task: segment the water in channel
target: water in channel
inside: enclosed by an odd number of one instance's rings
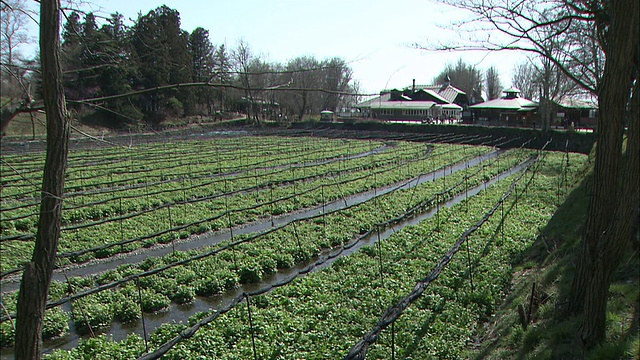
[[[388,227],[382,228],[360,239],[350,248],[327,249],[320,256],[288,269],[280,269],[274,274],[267,275],[260,283],[240,285],[238,288],[210,298],[197,297],[195,302],[187,305],[171,304],[168,310],[157,314],[144,314],[144,325],[147,335],[164,323],[186,322],[189,317],[197,313],[221,309],[247,294],[261,293],[289,282],[296,278],[329,266],[337,259],[354,253],[364,246],[373,244],[379,240],[383,240],[407,226],[416,224],[435,215],[438,209],[436,207]],[[398,189],[406,190],[427,182],[432,181],[499,156],[503,152],[499,150],[448,166],[428,174],[415,177],[405,182],[354,195],[299,212],[280,216],[233,229],[233,235],[257,233],[297,220],[308,218],[327,212],[362,203]],[[186,251],[216,244],[231,239],[231,232],[227,230],[205,236],[201,236],[192,241],[177,242],[172,246],[151,249],[117,258],[106,262],[91,263],[85,266],[65,270],[67,276],[91,276],[127,264],[136,264],[151,256],[163,256],[175,251]],[[520,164],[480,185],[469,189],[439,205],[449,207],[459,203],[468,197],[473,196],[492,184],[523,169],[527,164]],[[114,321],[109,329],[103,330],[108,336],[117,341],[124,339],[132,332],[144,337],[142,319],[132,323],[126,324]],[[70,349],[77,347],[80,336],[76,334],[73,322],[70,322],[69,334],[61,338],[45,342],[43,349],[46,354],[56,349]],[[2,360],[13,358],[12,349],[2,349]],[[65,274],[57,271],[54,275],[54,280],[65,281]],[[70,304],[63,305],[64,310],[70,312]],[[7,290],[8,283],[2,286],[3,290]]]

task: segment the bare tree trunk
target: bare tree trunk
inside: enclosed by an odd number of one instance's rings
[[[307,92],[305,91],[303,91],[302,96],[302,103],[299,114],[299,118],[298,121],[303,121],[304,116],[307,110]]]
[[[40,36],[40,48],[42,67],[43,92],[47,125],[47,149],[42,188],[42,198],[34,251],[31,262],[26,264],[20,288],[17,307],[15,354],[17,360],[28,359],[40,359],[42,343],[41,335],[45,306],[55,261],[60,233],[62,210],[62,200],[68,148],[69,128],[62,81],[62,73],[59,55],[60,45],[59,41],[60,11],[59,0],[41,1]]]
[[[637,112],[638,102],[637,83],[630,104],[629,93],[633,79],[638,77],[638,64],[633,62],[638,55],[638,28],[640,7],[637,0],[611,1],[611,24],[608,35],[607,59],[599,94],[600,117],[598,123],[598,136],[592,193],[589,206],[588,217],[581,250],[578,259],[576,274],[572,284],[570,313],[584,316],[581,331],[582,340],[587,347],[592,347],[604,339],[607,297],[611,279],[626,244],[631,238],[638,216],[640,169],[640,132]],[[630,121],[628,133],[627,153],[624,170],[621,166],[624,125],[625,116]]]

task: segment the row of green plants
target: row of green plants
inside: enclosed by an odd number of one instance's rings
[[[184,189],[173,197],[163,198],[159,192],[154,196],[130,196],[127,201],[115,201],[117,208],[106,204],[85,209],[110,215],[114,217],[65,228],[62,233],[59,250],[63,254],[107,244],[123,244],[68,257],[67,262],[84,262],[96,257],[103,258],[116,254],[172,241],[253,221],[266,216],[274,216],[330,201],[346,196],[393,183],[439,167],[446,164],[490,151],[487,147],[472,148],[449,145],[438,145],[433,154],[446,154],[450,156],[419,156],[413,151],[409,151],[399,159],[352,159],[358,162],[352,170],[336,178],[317,177],[297,182],[290,172],[283,173],[282,186],[255,187],[255,181],[245,177],[234,184],[241,189],[243,185],[256,190],[249,192],[239,192],[231,196],[221,195],[219,188],[210,189],[214,192],[190,194]],[[32,245],[30,241],[12,241],[7,244],[5,239],[2,247],[4,259],[2,266],[2,271],[15,268],[28,259]],[[27,218],[19,221],[8,221],[4,223],[8,233],[21,233]],[[325,169],[323,173],[331,173],[338,164],[330,163],[317,166]],[[226,188],[225,194],[235,190],[229,181],[216,183]],[[66,212],[67,217],[77,216],[76,210]],[[34,216],[28,230],[34,231],[35,221]],[[425,154],[424,145],[418,150]],[[391,156],[385,153],[379,156]],[[373,168],[380,163],[380,168]]]
[[[379,250],[374,247],[338,261],[329,269],[266,295],[251,299],[256,348],[259,358],[304,358],[308,359],[341,358],[377,321],[386,308],[397,301],[399,295],[408,295],[417,279],[424,277],[457,237],[487,211],[504,192],[510,182],[504,181],[482,197],[474,197],[470,202],[441,212],[440,224],[433,218],[383,241]],[[562,155],[557,158],[547,157],[524,194],[520,191],[522,202],[507,211],[504,227],[500,226],[501,217],[495,217],[470,239],[469,253],[473,266],[469,267],[465,252],[461,252],[436,282],[431,285],[420,301],[411,306],[394,326],[395,355],[399,358],[426,359],[464,358],[466,347],[473,343],[475,330],[493,312],[509,285],[511,264],[535,238],[551,215],[556,203],[556,186],[562,167]],[[246,306],[239,306],[222,316],[191,339],[179,344],[166,358],[195,358],[199,356],[215,358],[241,359],[253,356]],[[391,331],[386,331],[370,351],[369,358],[391,358]],[[169,338],[185,325],[168,325],[151,339]],[[379,274],[380,252],[382,253],[383,277]],[[471,290],[469,273],[473,273],[474,291]]]
[[[242,155],[245,159],[255,157],[265,161],[263,154],[284,153],[290,155],[302,149],[309,153],[316,153],[329,143],[334,147],[339,147],[347,143],[344,139],[331,139],[312,137],[282,137],[237,135],[239,136],[208,137],[200,139],[195,138],[178,141],[172,140],[168,142],[156,141],[147,143],[138,139],[135,144],[131,143],[126,146],[108,143],[101,146],[97,142],[95,148],[86,150],[75,150],[70,153],[68,159],[71,165],[82,165],[87,166],[94,165],[120,163],[124,161],[139,160],[143,158],[151,163],[157,162],[162,163],[168,158],[185,156],[190,157],[199,154],[217,158],[226,161],[233,158],[231,154]],[[42,165],[44,160],[41,153],[33,152],[21,154],[12,162],[13,168],[24,171],[36,171],[38,165]],[[245,143],[237,139],[250,139],[250,143]],[[144,149],[144,157],[140,152],[136,149]]]
[[[425,277],[457,238],[497,202],[518,175],[513,175],[467,201],[447,209],[440,209],[439,215],[398,232],[374,246],[364,248],[356,254],[336,260],[330,267],[298,279],[291,284],[250,299],[253,328],[249,325],[247,305],[243,304],[216,318],[210,325],[203,327],[191,338],[180,342],[164,357],[169,359],[212,358],[237,359],[253,358],[252,340],[255,344],[258,358],[286,359],[291,358],[320,359],[343,357],[360,338],[376,324],[384,310],[411,291],[416,281]],[[437,281],[430,285],[419,301],[410,306],[394,325],[394,333],[388,328],[370,349],[368,358],[392,358],[392,351],[398,358],[421,359],[451,359],[464,357],[478,326],[490,317],[510,283],[511,267],[540,232],[556,208],[559,178],[565,177],[570,184],[575,184],[575,174],[585,160],[583,156],[572,155],[567,169],[565,154],[548,153],[534,167],[536,171],[524,177],[503,208],[468,239],[468,251],[459,252]],[[104,337],[84,341],[72,352],[58,351],[50,359],[79,358],[90,355],[98,349],[116,358],[132,358],[144,354],[144,340],[132,334],[126,341],[115,343]],[[175,336],[187,326],[210,314],[199,314],[184,324],[166,324],[150,336],[152,349]]]
[[[138,197],[168,199],[167,201],[178,198],[177,193],[183,198],[200,196],[201,191],[214,194],[226,192],[227,188],[236,189],[242,186],[264,187],[268,185],[287,181],[292,182],[291,176],[297,168],[299,173],[307,174],[308,170],[297,167],[284,169],[257,169],[250,173],[233,173],[222,176],[214,175],[209,175],[205,177],[195,176],[186,177],[181,179],[161,179],[157,181],[125,187],[117,187],[104,189],[99,192],[67,194],[65,196],[66,204],[65,211],[75,210],[71,218],[62,219],[67,223],[76,223],[86,219],[95,220],[103,219],[115,213],[121,214],[131,200]],[[16,220],[23,219],[29,216],[35,216],[35,204],[23,205],[12,207],[8,206],[9,201],[5,201],[4,220]],[[308,177],[327,175],[328,173],[312,172]],[[92,211],[87,217],[77,215],[77,212]],[[303,182],[304,178],[300,176],[298,180]],[[343,165],[342,171],[348,171]],[[253,180],[249,185],[248,180]]]
[[[374,144],[362,141],[358,142],[351,140],[335,144],[328,141],[324,143],[307,139],[299,139],[303,142],[297,145],[293,143],[282,146],[281,142],[250,137],[246,145],[248,150],[240,151],[228,148],[233,146],[226,142],[220,145],[211,142],[197,141],[186,142],[178,146],[167,144],[157,144],[128,149],[128,156],[118,157],[111,159],[112,148],[106,149],[92,150],[83,154],[81,159],[88,158],[84,161],[69,161],[66,192],[71,194],[97,188],[105,188],[147,182],[154,178],[173,179],[231,172],[237,172],[258,167],[272,167],[285,164],[325,160],[329,157],[346,157],[350,154],[368,151]],[[5,160],[10,167],[3,171],[3,185],[11,190],[4,198],[29,196],[33,193],[35,185],[39,185],[43,165],[41,161],[25,164],[28,168],[15,164],[21,160],[23,156],[7,156]],[[103,156],[106,160],[99,159],[95,156]],[[327,146],[332,150],[327,154]],[[27,188],[26,194],[21,188]],[[210,148],[202,148],[208,144]],[[41,159],[43,154],[37,154]],[[160,150],[160,155],[155,154]]]
[[[106,186],[97,175],[92,178],[95,185],[101,187],[101,191],[89,192],[67,192],[65,196],[66,204],[65,209],[77,210],[86,207],[96,208],[94,205],[103,205],[107,200],[117,204],[108,204],[112,207],[119,207],[118,200],[136,197],[156,197],[160,194],[167,193],[166,197],[171,199],[178,196],[173,194],[180,192],[180,196],[188,195],[182,192],[187,189],[191,197],[196,196],[199,191],[208,191],[215,190],[222,193],[227,186],[232,189],[242,187],[236,183],[240,180],[246,183],[252,180],[251,185],[255,185],[259,181],[263,184],[267,179],[274,181],[291,179],[292,174],[288,173],[297,170],[298,174],[311,176],[315,173],[321,176],[326,168],[321,166],[317,169],[307,169],[308,166],[303,163],[290,163],[285,167],[274,168],[264,167],[257,167],[253,169],[244,171],[234,171],[230,173],[219,173],[205,172],[204,175],[192,171],[181,176],[172,178],[161,170],[138,179],[145,179],[141,184],[134,180],[129,186]],[[10,198],[4,197],[3,210],[6,219],[15,219],[34,214],[37,203],[31,202],[24,206],[24,199],[12,202]],[[359,164],[353,160],[348,164],[342,164],[338,161],[342,157],[334,157],[324,161],[329,165],[333,165],[333,170],[345,168]],[[390,151],[378,156],[377,162],[386,161],[391,158]],[[99,219],[104,217],[97,211],[90,219]],[[410,150],[406,147],[399,150],[400,154]],[[189,166],[196,169],[197,164],[193,161]],[[404,156],[410,156],[416,154],[407,154]],[[418,151],[416,145],[413,150]]]
[[[116,182],[117,187],[111,182],[101,182],[99,174],[91,174],[91,187],[100,187],[99,191],[75,191],[69,184],[79,180],[68,179],[65,199],[68,204],[65,208],[79,208],[92,205],[104,200],[96,199],[96,193],[129,192],[139,189],[139,195],[150,195],[162,191],[161,187],[155,191],[155,185],[162,185],[173,182],[183,183],[188,180],[191,188],[207,185],[211,178],[220,176],[225,173],[219,170],[213,171],[205,165],[198,164],[202,158],[206,159],[206,154],[199,154],[197,158],[182,157],[178,160],[183,163],[175,165],[186,170],[179,173],[172,172],[167,167],[159,168],[146,165],[150,173],[134,178],[126,178],[124,183]],[[262,167],[255,165],[251,177],[271,175],[273,167]],[[314,162],[289,162],[289,168],[295,167],[303,173],[307,173],[306,168],[315,166]],[[4,202],[3,211],[12,210],[18,206],[12,208],[8,191],[15,188],[19,185],[9,186],[5,184],[7,196],[3,197]],[[332,150],[331,156],[337,151],[338,155],[328,159],[335,161],[342,159],[349,158],[349,149],[354,146],[348,142],[347,154],[340,154],[337,148]],[[236,168],[232,168],[226,177],[233,178],[241,174],[248,174],[250,171],[240,171]],[[19,208],[29,207],[34,208],[38,205],[37,201],[25,204],[23,198],[20,203]],[[115,170],[112,165],[101,167],[103,171],[108,172],[112,178]],[[378,143],[374,144],[370,142],[368,150],[382,149]],[[29,186],[39,182],[39,178],[38,181],[22,181]],[[183,186],[172,186],[167,190],[183,188]],[[216,166],[220,166],[221,162],[216,160]],[[16,216],[5,216],[5,218],[16,218]],[[283,171],[284,166],[280,166],[279,172]],[[86,168],[82,166],[81,171],[86,172]],[[83,195],[87,195],[87,199],[82,199]],[[30,213],[34,213],[37,209],[33,209]],[[326,152],[326,146],[321,152]],[[199,185],[203,180],[208,181]],[[282,161],[282,155],[278,159]],[[323,156],[324,162],[327,157]]]
[[[529,155],[529,151],[511,151],[493,162],[448,175],[446,179],[441,179],[423,184],[414,189],[392,192],[360,205],[321,217],[296,223],[213,256],[164,271],[159,274],[140,278],[140,283],[129,282],[112,292],[108,291],[86,297],[79,301],[74,301],[72,316],[76,328],[81,334],[88,331],[88,324],[97,329],[109,325],[113,319],[124,322],[138,320],[140,316],[139,294],[135,287],[140,286],[142,290],[142,309],[147,312],[163,311],[172,301],[177,304],[193,302],[196,296],[214,296],[243,284],[258,282],[265,276],[278,270],[288,268],[319,255],[325,249],[341,246],[379,223],[403,214],[406,210],[433,197],[455,183],[461,184],[466,177],[465,186],[472,187],[520,162]],[[129,265],[103,274],[96,278],[71,278],[66,290],[76,292],[89,289],[97,285],[103,285],[141,272],[148,271],[194,256],[198,252],[178,253],[162,258],[151,258],[136,267]],[[64,286],[57,282],[51,297],[56,300],[60,295],[59,288]],[[448,196],[464,191],[464,186],[459,186],[455,191],[449,192]],[[13,301],[7,297],[8,309],[13,309]],[[9,324],[4,323],[5,331]]]

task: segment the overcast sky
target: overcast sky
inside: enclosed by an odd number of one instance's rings
[[[127,25],[140,13],[144,14],[164,4],[180,13],[182,29],[191,32],[198,26],[209,30],[211,42],[215,45],[224,43],[232,49],[241,38],[248,44],[253,52],[262,56],[268,61],[284,63],[288,60],[300,56],[311,55],[320,60],[333,57],[344,58],[354,71],[354,78],[359,81],[363,93],[376,93],[385,88],[400,88],[410,85],[415,78],[418,84],[430,84],[447,63],[456,63],[459,57],[483,70],[494,65],[500,72],[502,84],[506,87],[511,86],[511,73],[514,66],[524,60],[524,56],[513,52],[490,53],[472,52],[428,52],[412,48],[411,43],[430,44],[453,41],[462,34],[458,31],[446,30],[454,21],[462,19],[465,15],[457,10],[430,0],[381,1],[377,0],[146,0],[90,0],[81,5],[86,10],[105,17],[116,11],[124,15]]]

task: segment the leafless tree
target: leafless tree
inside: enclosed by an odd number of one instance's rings
[[[553,64],[577,85],[598,97],[599,111],[597,144],[588,214],[570,297],[570,314],[582,316],[580,335],[585,346],[591,347],[604,340],[607,297],[610,284],[619,260],[637,227],[640,198],[640,142],[638,86],[640,55],[640,3],[636,0],[604,0],[588,1],[556,0],[548,1],[460,0],[443,0],[443,2],[468,11],[473,19],[456,25],[470,31],[470,42],[429,47],[443,49],[523,50],[543,57]],[[549,47],[549,39],[562,46]],[[622,145],[626,133],[626,149]]]
[[[256,61],[259,61],[252,52],[248,44],[243,40],[239,40],[236,47],[232,52],[231,56],[237,77],[241,87],[244,89],[245,99],[247,103],[247,117],[254,120],[256,124],[260,124],[260,120],[255,106],[256,102],[256,98],[252,88],[258,88],[255,84],[256,78],[252,71],[252,67],[255,67]]]
[[[290,74],[292,86],[299,88],[301,90],[288,93],[284,99],[286,104],[297,114],[298,119],[302,120],[304,116],[308,114],[309,110],[315,106],[312,88],[320,88],[321,77],[320,70],[320,63],[314,57],[306,56],[291,59],[286,65],[285,70]]]
[[[3,94],[6,96],[14,96],[17,94],[22,94],[24,89],[21,87],[16,87],[16,82],[22,79],[24,71],[22,67],[22,56],[20,52],[20,48],[35,41],[29,36],[28,29],[31,14],[26,5],[26,0],[3,0],[1,4],[0,28],[1,36],[0,46],[2,63],[3,85]]]
[[[28,112],[31,105],[31,87],[26,77],[28,69],[20,52],[20,48],[33,42],[32,38],[28,35],[28,23],[33,20],[31,11],[26,5],[26,0],[1,0],[0,29],[1,79],[1,87],[3,96],[1,124],[0,131],[3,134],[10,121],[18,114],[22,112]]]
[[[498,71],[493,65],[486,70],[485,74],[486,88],[486,92],[489,99],[494,99],[499,98],[503,90]]]
[[[518,88],[521,92],[521,96],[528,99],[537,99],[538,91],[538,87],[536,86],[537,70],[530,61],[528,61],[523,63],[519,64],[514,67],[511,81],[514,87]]]
[[[462,90],[467,94],[470,104],[472,104],[484,101],[482,97],[483,83],[482,74],[480,70],[474,65],[466,63],[460,58],[456,64],[447,64],[442,72],[432,80],[434,84],[442,84],[445,82],[449,82],[454,86]]]
[[[322,101],[321,108],[324,109],[334,110],[344,104],[344,96],[340,94],[343,93],[348,92],[350,84],[352,80],[352,71],[342,59],[338,58],[333,58],[333,59],[322,61],[320,74],[321,80],[321,87],[325,89],[335,91],[332,93],[324,93]]]

